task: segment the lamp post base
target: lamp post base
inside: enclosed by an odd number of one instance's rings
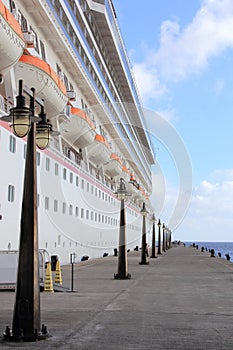
[[[32,342],[46,339],[49,335],[49,334],[47,331],[47,327],[44,325],[42,325],[41,332],[38,333],[36,329],[34,334],[25,336],[23,333],[23,331],[21,331],[17,334],[13,334],[9,326],[7,326],[5,331],[3,334],[3,340],[13,342]]]
[[[149,265],[149,262],[148,261],[142,262],[142,261],[138,263],[141,265]]]
[[[122,279],[120,280],[125,279],[131,279],[131,274],[122,275],[117,273],[118,274],[114,274],[114,279],[117,279],[119,280]]]

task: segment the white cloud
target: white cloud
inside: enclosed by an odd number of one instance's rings
[[[160,48],[157,50],[147,50],[144,62],[139,63],[135,63],[133,67],[140,92],[144,101],[146,102],[151,99],[157,98],[168,91],[163,81],[178,81],[186,78],[203,70],[207,66],[210,59],[219,55],[227,48],[233,48],[233,33],[232,29],[233,17],[233,0],[203,0],[200,8],[194,17],[191,23],[184,28],[180,27],[178,20],[166,20],[161,24],[160,33]],[[221,89],[221,84],[216,87]]]
[[[168,79],[179,80],[185,78],[194,72],[197,72],[205,67],[211,57],[221,54],[223,50],[229,47],[233,48],[233,34],[232,30],[233,12],[233,2],[228,0],[206,0],[195,16],[190,24],[182,30],[177,22],[171,21],[164,21],[161,27],[161,46],[152,59],[152,64],[154,63],[162,69],[162,74]]]
[[[177,236],[181,235],[180,239],[198,241],[232,241],[233,237],[233,208],[232,204],[233,192],[233,169],[228,170],[217,170],[209,176],[206,180],[202,181],[198,187],[194,190],[189,210],[183,222],[177,230]]]
[[[160,81],[158,77],[158,73],[156,68],[152,66],[147,66],[147,64],[145,63],[136,63],[133,68],[137,83],[137,86],[140,92],[140,95],[145,102],[149,96],[149,98],[151,98],[155,99],[163,95],[166,91],[166,87]]]

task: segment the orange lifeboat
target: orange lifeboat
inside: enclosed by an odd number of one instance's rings
[[[97,165],[101,165],[106,162],[110,155],[110,146],[108,142],[106,141],[105,137],[97,133],[94,139],[94,140],[87,148],[89,160],[93,162],[93,163]]]
[[[75,107],[71,107],[70,112],[71,116],[60,123],[60,131],[64,139],[65,139],[76,148],[84,148],[92,143],[96,134],[95,130],[95,126],[93,122],[86,113],[86,112],[80,109]]]
[[[114,177],[122,173],[122,162],[118,155],[114,153],[112,153],[108,162],[104,164],[104,170],[108,176],[109,175],[110,177]]]
[[[7,72],[10,68],[16,64],[22,54],[24,49],[26,45],[23,39],[23,35],[19,24],[3,3],[1,0],[0,1],[0,59],[0,72],[3,73]]]
[[[66,93],[66,89],[64,84],[55,72],[48,63],[41,59],[37,57],[30,55],[22,55],[19,61],[15,66],[15,74],[17,82],[21,78],[26,86],[35,88],[36,95],[44,100],[45,108],[46,115],[51,118],[56,116],[63,111],[68,102],[68,98]]]

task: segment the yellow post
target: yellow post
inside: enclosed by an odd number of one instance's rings
[[[60,264],[59,260],[57,260],[56,265],[56,273],[54,282],[58,284],[62,284],[62,280],[61,271]]]
[[[46,271],[46,275],[44,285],[44,292],[48,292],[52,293],[54,292],[52,278],[51,263],[49,262],[48,261]]]

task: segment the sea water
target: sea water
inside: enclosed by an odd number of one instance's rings
[[[218,256],[218,253],[221,253],[221,257],[224,259],[226,259],[226,254],[229,254],[231,262],[232,260],[233,262],[233,242],[189,242],[185,242],[186,246],[194,245],[192,244],[195,243],[196,246],[197,244],[200,250],[202,246],[203,247],[209,251],[209,249],[214,249],[215,252],[215,256]]]

